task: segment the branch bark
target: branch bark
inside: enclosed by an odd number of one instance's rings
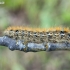
[[[45,51],[49,51],[62,50],[70,50],[70,43],[66,42],[62,43],[46,43],[47,47],[42,43],[41,44],[33,43],[29,43],[26,45],[22,43],[23,42],[19,40],[17,41],[6,36],[2,36],[4,37],[0,37],[0,45],[8,47],[9,49],[13,51],[14,50],[18,50],[26,52],[32,52]]]

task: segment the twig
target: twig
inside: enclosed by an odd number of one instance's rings
[[[70,43],[66,42],[62,43],[46,43],[46,47],[42,42],[41,44],[33,43],[29,43],[26,45],[22,43],[23,42],[19,40],[17,41],[6,36],[2,36],[4,37],[0,37],[0,45],[8,47],[9,49],[13,51],[14,50],[18,50],[26,52],[34,52],[43,51],[47,51],[45,50],[49,51],[62,50],[70,50]]]

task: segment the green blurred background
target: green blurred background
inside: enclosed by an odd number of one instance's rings
[[[60,26],[63,27],[70,27],[69,24],[70,26],[70,0],[0,0],[0,36],[3,36],[3,34],[2,34],[5,29],[10,26],[23,25],[21,26],[37,27],[45,28],[56,27]],[[70,51],[65,51],[43,52],[38,52],[34,53],[32,52],[26,53],[19,51],[11,51],[7,48],[2,46],[0,46],[0,70],[70,70]]]

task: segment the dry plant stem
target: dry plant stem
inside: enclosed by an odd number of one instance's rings
[[[45,51],[49,51],[62,50],[70,50],[70,43],[66,42],[62,43],[47,43],[47,48],[42,42],[41,44],[33,43],[29,43],[26,45],[22,43],[23,42],[19,40],[17,41],[6,36],[2,36],[4,37],[0,37],[0,44],[1,46],[5,46],[9,48],[9,49],[13,51],[14,50],[18,50],[26,52],[32,52]]]

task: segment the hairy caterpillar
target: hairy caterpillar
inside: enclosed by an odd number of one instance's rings
[[[56,43],[69,42],[70,42],[70,32],[69,28],[63,28],[59,27],[55,28],[44,29],[36,28],[31,28],[20,26],[13,26],[8,28],[4,31],[4,35],[5,35],[13,39],[18,40],[22,40],[23,42],[23,39],[25,43],[30,43],[28,42],[33,43],[49,43],[47,42]]]

